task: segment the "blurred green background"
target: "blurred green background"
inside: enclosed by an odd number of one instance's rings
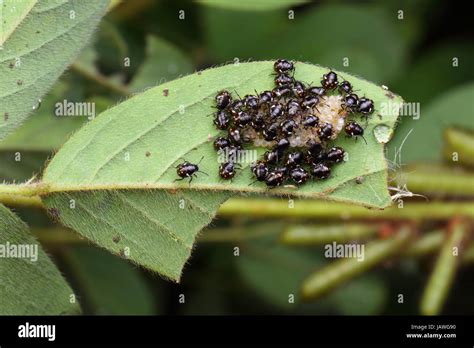
[[[110,11],[102,21],[90,44],[48,95],[35,115],[17,132],[0,144],[0,176],[3,180],[20,182],[40,173],[47,160],[87,118],[56,118],[53,113],[56,101],[95,101],[97,113],[122,101],[133,93],[205,68],[238,61],[284,58],[313,63],[352,73],[386,86],[409,102],[420,103],[421,118],[401,117],[394,139],[387,146],[387,158],[391,160],[409,132],[395,167],[407,164],[418,166],[428,161],[432,167],[420,172],[437,173],[441,163],[448,183],[444,193],[434,195],[421,189],[430,202],[472,202],[473,193],[450,192],[449,184],[460,174],[466,184],[473,186],[472,159],[454,164],[442,155],[447,143],[442,134],[452,126],[461,131],[467,143],[459,147],[469,152],[474,126],[474,51],[472,26],[468,4],[433,0],[405,1],[319,1],[308,3],[288,0],[274,1],[185,1],[128,0],[112,2]],[[217,218],[203,233],[185,270],[181,285],[173,284],[80,240],[72,233],[51,222],[42,211],[31,209],[16,209],[30,225],[78,294],[85,314],[416,314],[420,312],[420,300],[443,241],[422,257],[402,256],[393,261],[382,262],[374,269],[347,281],[324,296],[302,303],[299,293],[302,280],[331,261],[324,258],[322,246],[307,245],[293,246],[282,243],[281,233],[298,225],[316,225],[322,232],[329,225],[345,232],[359,222],[374,230],[371,239],[383,238],[384,226],[394,231],[401,222],[398,218],[379,220],[375,226],[364,218],[354,219],[340,218],[317,216],[307,219],[287,217],[252,217],[229,213]],[[458,314],[474,314],[472,259],[459,268],[441,313]],[[421,216],[412,226],[418,235],[446,228],[449,219],[425,219]],[[295,294],[295,303],[288,302],[289,294]],[[21,152],[21,161],[15,161],[15,152]],[[185,294],[185,304],[179,302],[179,294]],[[398,294],[404,294],[404,303],[398,303]],[[235,247],[239,247],[240,256],[234,256]]]

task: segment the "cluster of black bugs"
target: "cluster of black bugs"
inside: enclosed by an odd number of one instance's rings
[[[357,114],[367,119],[374,110],[374,102],[366,97],[358,97],[349,81],[339,81],[336,72],[330,71],[322,76],[321,86],[313,86],[294,79],[295,63],[283,59],[274,62],[275,89],[242,97],[233,98],[230,92],[224,90],[215,95],[216,109],[214,116],[214,125],[227,134],[215,138],[214,145],[215,151],[225,151],[227,160],[219,166],[219,176],[227,181],[236,175],[238,164],[236,159],[246,144],[270,148],[262,158],[252,164],[251,169],[256,181],[264,182],[268,187],[276,187],[285,184],[304,185],[309,179],[324,180],[331,176],[331,166],[343,161],[345,154],[344,148],[329,145],[343,129],[350,138],[364,137],[364,128],[353,119]],[[198,165],[185,162],[177,166],[177,174],[181,179],[193,177],[199,170]]]

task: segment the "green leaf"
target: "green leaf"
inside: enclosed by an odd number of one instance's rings
[[[443,156],[443,129],[451,126],[464,127],[471,130],[474,129],[474,123],[472,119],[472,110],[474,110],[474,83],[469,83],[450,90],[440,96],[430,104],[425,107],[421,106],[420,118],[418,120],[410,119],[406,119],[401,126],[396,135],[388,147],[388,157],[391,158],[403,143],[401,154],[401,159],[402,163],[417,161],[437,160],[441,160]],[[411,129],[413,129],[408,137],[407,136]]]
[[[133,267],[128,263],[108,253],[96,248],[79,246],[69,250],[65,256],[65,260],[72,271],[79,288],[83,293],[82,301],[84,309],[88,305],[94,314],[109,315],[145,315],[156,314],[154,309],[155,305],[152,293],[138,269]]]
[[[234,10],[238,10],[259,11],[279,9],[304,4],[310,2],[307,0],[266,0],[262,1],[246,0],[241,0],[237,2],[232,1],[220,0],[198,0],[198,3],[205,5],[227,9]]]
[[[4,139],[7,135],[20,126],[55,81],[76,56],[91,34],[100,18],[105,12],[108,1],[96,1],[92,2],[76,1],[59,1],[48,0],[39,2],[31,9],[26,17],[6,40],[0,53],[0,114],[1,118],[0,127],[0,140]]]
[[[68,91],[71,87],[61,81],[55,85],[51,92],[46,96],[34,117],[27,119],[17,130],[6,137],[0,144],[0,149],[7,150],[36,151],[40,151],[47,152],[58,149],[67,139],[71,134],[87,121],[87,117],[59,117],[55,115],[55,107],[56,103],[61,103],[65,100],[68,100]]]
[[[0,18],[2,19],[0,22],[0,48],[4,44],[7,39],[13,32],[23,20],[35,5],[38,0],[24,0],[20,1],[16,0],[2,0],[0,3]]]
[[[218,134],[209,116],[212,111],[216,91],[225,88],[243,95],[259,90],[268,90],[273,85],[272,62],[255,62],[237,65],[230,65],[197,73],[148,90],[106,111],[75,134],[54,157],[47,169],[43,178],[48,194],[45,201],[48,206],[59,208],[63,222],[103,247],[119,254],[124,246],[133,247],[129,259],[175,280],[179,279],[182,268],[191,251],[194,239],[199,230],[210,222],[217,208],[230,194],[243,192],[270,193],[262,184],[248,186],[253,180],[248,163],[243,163],[241,171],[232,182],[223,183],[218,176],[218,163],[211,139]],[[271,190],[272,194],[289,194],[301,197],[314,197],[355,202],[359,204],[382,208],[392,203],[387,188],[387,168],[383,152],[383,145],[376,140],[373,131],[383,125],[390,136],[397,118],[395,114],[383,113],[381,105],[388,100],[401,101],[400,97],[389,94],[385,90],[366,81],[341,73],[344,78],[373,99],[377,111],[368,123],[366,130],[367,144],[342,137],[337,142],[348,151],[350,160],[335,169],[333,177],[327,181],[310,183],[298,189],[282,188]],[[176,165],[183,157],[195,163],[204,157],[199,167],[210,176],[201,175],[190,185],[186,182],[176,182]],[[311,81],[319,79],[327,68],[297,62],[296,78]],[[118,245],[112,241],[114,235],[121,235],[123,243]],[[365,184],[359,185],[354,181],[360,177],[366,177]],[[69,208],[71,198],[77,202],[74,210]],[[185,199],[184,210],[180,205],[180,199]],[[130,213],[137,219],[129,219]]]
[[[77,301],[70,302],[70,298],[75,298],[73,292],[61,275],[59,271],[43,250],[34,237],[29,233],[27,225],[3,205],[0,205],[0,254],[2,258],[0,264],[0,315],[45,315],[76,314],[81,311]],[[12,252],[20,247],[24,250],[30,250],[30,254],[23,254],[31,257],[25,258],[13,257]]]
[[[135,91],[139,91],[149,87],[157,85],[176,78],[181,75],[185,75],[191,73],[193,70],[193,65],[183,52],[169,43],[156,37],[150,36],[147,39],[147,57],[135,76],[130,86],[131,90]]]

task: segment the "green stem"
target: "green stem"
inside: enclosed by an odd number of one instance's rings
[[[362,224],[353,223],[349,224],[321,225],[293,225],[288,227],[281,236],[280,240],[283,244],[290,245],[318,245],[335,242],[341,243],[356,240],[366,239],[375,235],[380,229],[380,225],[374,224]]]
[[[397,206],[393,206],[384,210],[372,210],[359,206],[333,202],[310,200],[296,200],[293,208],[289,208],[286,201],[274,199],[256,199],[234,198],[224,203],[218,211],[221,216],[238,216],[242,215],[263,218],[275,217],[276,218],[306,218],[319,219],[323,218],[336,219],[358,219],[371,220],[394,219],[404,219],[417,221],[427,219],[448,219],[456,215],[474,218],[474,202],[414,202],[406,203],[402,209]]]
[[[239,242],[258,238],[263,237],[268,235],[272,235],[281,232],[278,228],[269,227],[268,225],[264,224],[260,224],[256,225],[253,225],[252,228],[241,227],[219,228],[214,228],[203,231],[203,233],[199,235],[198,242],[212,243],[219,242]]]
[[[460,262],[462,245],[463,241],[467,238],[469,231],[468,227],[462,220],[454,220],[451,224],[442,248],[438,257],[423,294],[420,306],[421,315],[436,315],[440,313],[448,293],[454,280],[456,271]]]
[[[442,244],[445,238],[445,234],[443,230],[437,230],[431,232],[425,233],[408,247],[405,253],[408,256],[422,256],[438,251]]]
[[[402,227],[394,237],[383,240],[379,240],[373,241],[364,246],[363,259],[361,262],[358,258],[344,258],[330,263],[326,266],[307,277],[303,282],[301,291],[303,298],[307,300],[319,297],[327,293],[331,290],[370,269],[386,259],[401,251],[405,246],[411,236],[411,230],[407,227]]]
[[[457,161],[461,164],[471,167],[474,167],[474,137],[473,133],[464,130],[453,128],[447,128],[444,133],[445,146],[444,151],[444,155],[446,159],[450,162],[455,162],[454,153],[458,154],[457,155]]]
[[[438,196],[442,195],[447,196],[455,196],[470,197],[474,196],[474,176],[472,173],[458,170],[444,166],[428,164],[421,164],[404,167],[404,172],[398,174],[396,184],[401,185],[407,184],[408,189],[414,193],[420,193]]]

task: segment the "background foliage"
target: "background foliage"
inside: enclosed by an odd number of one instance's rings
[[[391,160],[409,132],[401,153],[401,161],[412,166],[427,162],[432,166],[445,163],[443,133],[452,125],[463,130],[474,130],[474,76],[472,34],[467,11],[449,3],[435,0],[407,1],[332,2],[268,1],[269,8],[252,8],[252,2],[242,1],[242,9],[223,1],[176,1],[133,0],[114,3],[100,24],[88,46],[54,85],[30,119],[0,143],[0,178],[9,182],[26,180],[41,173],[46,161],[88,119],[82,118],[56,118],[53,113],[56,101],[94,101],[97,113],[123,101],[133,93],[199,70],[228,62],[269,59],[281,57],[314,63],[355,74],[388,87],[407,101],[420,103],[422,115],[419,120],[402,116],[394,139],[387,147],[387,157]],[[16,207],[16,213],[28,223],[43,246],[53,258],[79,298],[84,313],[101,314],[359,314],[413,314],[419,312],[420,300],[430,272],[437,264],[435,254],[422,258],[414,258],[416,250],[392,262],[388,261],[312,301],[301,302],[300,289],[308,275],[332,262],[324,258],[322,246],[290,243],[281,237],[299,225],[316,226],[323,231],[330,226],[356,234],[349,240],[386,239],[397,226],[399,218],[381,217],[367,229],[367,223],[376,215],[335,209],[333,213],[294,214],[275,214],[268,223],[268,215],[242,214],[230,204],[201,236],[180,285],[172,284],[117,257],[89,245],[75,234],[52,222],[43,211]],[[474,303],[470,297],[474,289],[472,267],[461,267],[458,272],[442,313],[474,314]],[[432,209],[447,195],[450,202],[472,202],[473,193],[465,189],[473,184],[472,171],[461,171],[466,184],[460,191],[465,193],[463,198],[451,193],[453,182],[460,182],[449,168],[443,195],[421,192],[429,196]],[[452,217],[430,218],[415,209],[408,221],[420,235],[443,228]],[[416,171],[422,183],[429,182],[433,169]],[[443,233],[432,234],[425,244],[441,245]],[[402,292],[406,298],[402,305],[397,303],[397,296]],[[186,294],[186,304],[178,303],[179,294]],[[295,303],[288,303],[288,294],[295,294]],[[18,150],[22,153],[21,163],[14,160]],[[241,256],[233,256],[236,245],[240,248]],[[294,10],[294,19],[288,19],[288,10]],[[130,57],[130,66],[124,66],[124,57]],[[349,58],[349,66],[343,66],[343,57]],[[452,60],[458,58],[459,66],[453,67]],[[417,192],[415,179],[410,190]],[[403,10],[403,19],[399,19],[399,10]]]

